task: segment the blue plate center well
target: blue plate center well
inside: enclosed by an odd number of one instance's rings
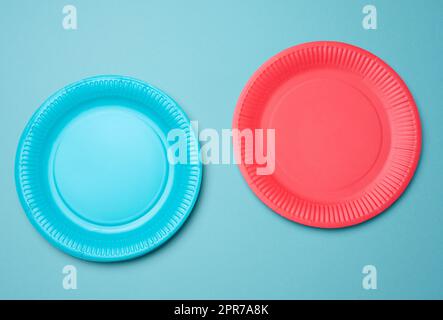
[[[49,172],[53,179],[57,194],[68,210],[83,219],[95,224],[112,226],[128,223],[138,218],[148,211],[162,194],[167,179],[168,167],[166,152],[164,145],[153,123],[140,112],[127,108],[110,105],[87,110],[77,115],[60,131],[51,155]]]

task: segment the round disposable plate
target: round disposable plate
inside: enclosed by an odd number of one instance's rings
[[[97,261],[112,261],[130,259],[151,251],[166,241],[179,229],[190,213],[198,195],[202,169],[198,157],[198,144],[188,119],[180,107],[163,92],[141,81],[121,76],[99,76],[80,81],[62,89],[49,98],[35,113],[25,129],[18,147],[16,161],[16,186],[22,204],[30,220],[40,233],[53,244],[64,251],[79,258]],[[168,132],[179,132],[173,136],[181,140],[182,151],[188,161],[175,161],[168,151],[176,141],[169,141]]]
[[[395,71],[380,59],[361,48],[338,42],[314,42],[291,47],[273,57],[257,70],[245,87],[239,99],[232,125],[242,133],[244,129],[260,133],[259,128],[269,135],[274,129],[275,143],[265,137],[258,139],[255,133],[253,145],[247,145],[243,134],[239,135],[237,152],[240,156],[240,169],[249,186],[262,201],[276,212],[289,219],[306,225],[327,228],[335,228],[353,225],[372,218],[390,206],[403,192],[411,179],[418,163],[421,145],[421,133],[419,117],[414,101],[407,87]],[[257,151],[275,150],[275,158],[267,159],[266,170],[257,170],[264,166],[262,159],[256,162]]]

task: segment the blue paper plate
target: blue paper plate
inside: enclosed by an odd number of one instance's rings
[[[151,251],[169,239],[181,226],[191,211],[199,192],[202,170],[198,155],[198,143],[189,121],[180,107],[163,92],[141,81],[121,76],[99,76],[80,81],[62,89],[49,98],[35,113],[25,129],[18,146],[15,169],[17,191],[28,218],[42,235],[57,247],[78,258],[96,261],[113,261],[130,259]],[[181,151],[181,162],[170,161]]]

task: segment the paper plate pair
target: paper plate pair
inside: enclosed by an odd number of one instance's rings
[[[371,53],[351,45],[335,42],[313,42],[289,48],[267,61],[252,77],[241,94],[234,116],[233,127],[241,132],[248,130],[252,132],[252,143],[245,144],[240,133],[236,141],[241,171],[254,193],[269,207],[286,218],[306,225],[325,228],[336,228],[358,224],[375,216],[390,206],[403,192],[414,174],[420,156],[421,134],[418,112],[409,90],[392,68]],[[80,81],[59,91],[45,102],[28,123],[19,144],[16,162],[16,181],[18,194],[29,218],[36,228],[53,244],[76,257],[97,261],[110,261],[130,259],[151,251],[171,237],[180,227],[188,216],[198,196],[202,173],[197,139],[186,116],[179,106],[163,92],[141,81],[121,76],[101,76]],[[271,154],[268,159],[271,170],[263,170],[263,161],[257,161],[257,150]],[[273,142],[253,133],[272,132],[276,138]],[[185,163],[175,161],[176,151],[186,153]]]

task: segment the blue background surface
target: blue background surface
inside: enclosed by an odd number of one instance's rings
[[[443,30],[443,0],[413,1],[326,1],[237,1],[233,0],[215,1],[10,1],[0,0],[0,298],[285,298],[343,298],[360,299],[383,298],[443,298],[443,199],[441,187],[443,179],[443,104]],[[249,189],[235,165],[209,165],[204,167],[204,179],[198,204],[181,231],[162,248],[137,260],[122,263],[102,264],[80,261],[57,250],[44,240],[30,224],[19,204],[14,185],[14,156],[19,137],[27,121],[42,102],[57,89],[82,78],[99,74],[120,74],[135,77],[151,83],[171,95],[202,128],[230,128],[236,101],[246,81],[265,60],[289,46],[314,40],[338,40],[361,46],[382,58],[402,76],[416,99],[423,126],[423,152],[416,175],[406,192],[390,209],[375,219],[355,227],[338,230],[319,230],[292,223],[275,214],[258,200]],[[362,28],[362,7],[367,3],[376,4],[378,12],[378,29],[367,31]],[[67,31],[62,28],[62,7],[73,3],[78,9],[78,31]],[[369,263],[378,268],[378,290],[368,291],[362,289],[362,267]],[[78,272],[78,289],[66,291],[62,286],[62,267],[68,264],[76,265]]]

